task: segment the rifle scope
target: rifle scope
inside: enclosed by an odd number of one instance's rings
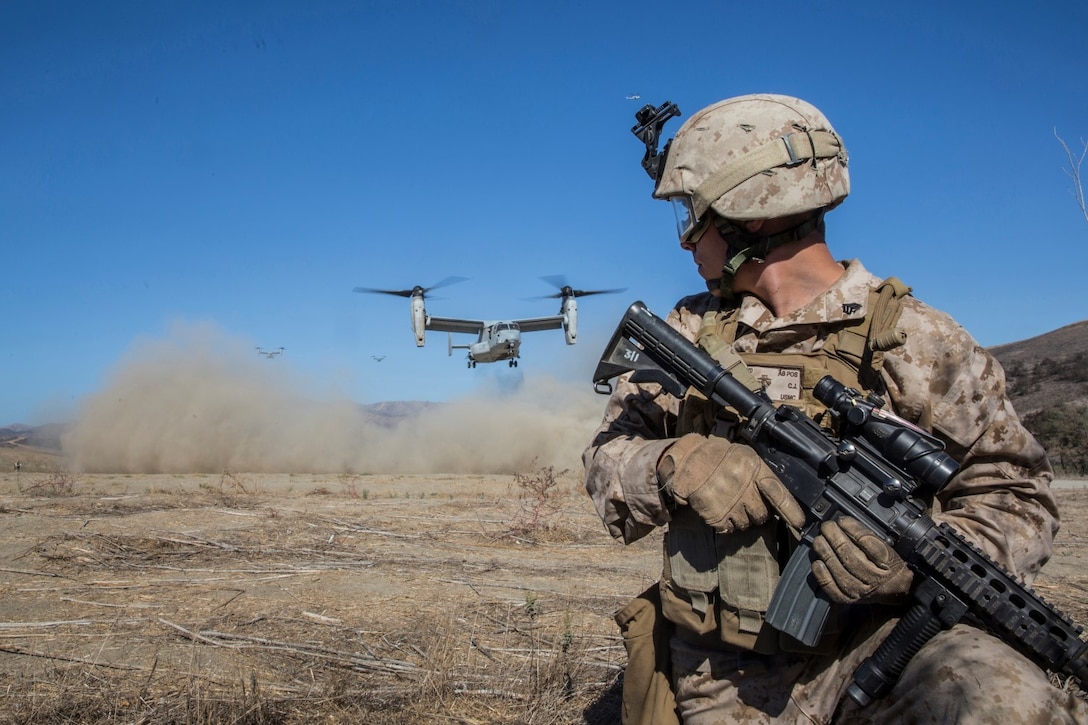
[[[878,396],[864,396],[859,391],[847,387],[830,376],[824,376],[815,386],[813,392],[816,398],[827,406],[836,417],[844,423],[843,439],[859,430],[862,438],[874,447],[890,462],[914,478],[921,493],[931,495],[939,492],[957,472],[959,465],[944,449],[942,442],[909,422],[881,409],[882,401]]]

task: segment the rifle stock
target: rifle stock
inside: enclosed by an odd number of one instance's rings
[[[915,575],[911,607],[879,648],[858,668],[847,694],[862,706],[888,693],[913,655],[936,633],[955,624],[970,612],[981,625],[1044,669],[1085,682],[1088,677],[1088,645],[1080,637],[1081,629],[946,524],[936,524],[928,514],[928,502],[956,473],[958,466],[939,441],[917,427],[882,410],[882,399],[864,396],[826,376],[813,392],[828,407],[838,424],[836,433],[824,429],[791,405],[776,406],[759,390],[749,389],[715,359],[649,311],[641,301],[631,304],[607,347],[593,376],[596,391],[611,393],[610,378],[631,371],[634,382],[656,382],[679,398],[689,386],[721,405],[735,409],[742,416],[740,435],[777,475],[807,513],[799,544],[784,570],[765,618],[770,625],[810,646],[817,644],[831,605],[811,574],[812,544],[823,521],[848,514],[880,536],[902,556]]]

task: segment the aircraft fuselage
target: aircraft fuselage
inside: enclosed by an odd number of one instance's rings
[[[500,322],[484,327],[481,331],[477,342],[468,346],[468,357],[471,363],[487,363],[508,360],[514,361],[519,357],[520,351],[521,333],[516,323],[510,322]]]

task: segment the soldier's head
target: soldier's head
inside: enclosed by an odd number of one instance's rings
[[[761,259],[773,248],[822,230],[823,214],[841,203],[850,192],[846,148],[826,117],[811,104],[793,97],[771,94],[755,94],[726,99],[701,110],[686,121],[666,147],[657,175],[654,197],[672,202],[681,243],[689,248],[712,224],[730,246],[720,282],[723,296],[731,296],[732,276],[748,259]],[[769,235],[753,232],[745,222],[757,220],[789,220],[788,224],[779,223],[762,226],[776,231]],[[708,287],[717,288],[718,282],[708,282]]]

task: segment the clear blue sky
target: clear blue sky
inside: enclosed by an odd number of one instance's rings
[[[702,288],[687,255],[677,248],[669,206],[650,199],[651,183],[638,164],[644,148],[629,132],[639,105],[674,100],[685,116],[720,98],[752,92],[787,93],[810,100],[829,116],[850,150],[853,195],[828,217],[830,247],[839,258],[860,257],[875,274],[900,276],[920,298],[951,313],[986,346],[1021,340],[1087,318],[1088,224],[1075,205],[1055,127],[1071,145],[1088,136],[1088,5],[1082,1],[881,3],[867,2],[518,2],[514,0],[395,0],[376,2],[77,2],[0,0],[0,304],[0,424],[65,420],[141,341],[170,338],[177,326],[212,324],[240,346],[286,347],[281,364],[307,383],[361,402],[455,399],[486,385],[541,374],[588,383],[594,360],[626,305],[638,298],[663,314],[678,297]],[[568,349],[559,330],[526,335],[517,372],[499,364],[467,370],[461,350],[448,358],[445,334],[432,332],[424,349],[414,348],[405,299],[351,293],[354,286],[411,288],[458,274],[469,280],[441,291],[427,306],[431,314],[489,319],[555,314],[558,301],[524,299],[555,291],[538,277],[560,274],[578,288],[627,287],[625,294],[581,299],[581,342]]]

